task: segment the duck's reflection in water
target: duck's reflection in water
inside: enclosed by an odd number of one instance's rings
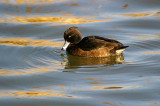
[[[94,68],[103,67],[110,66],[116,64],[123,64],[121,63],[125,61],[124,58],[123,54],[118,55],[114,56],[104,57],[83,57],[75,56],[68,54],[67,55],[65,69],[69,69],[84,68]]]

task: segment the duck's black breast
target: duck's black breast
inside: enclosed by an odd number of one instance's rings
[[[84,37],[77,45],[78,47],[85,51],[89,51],[95,49],[102,48],[106,47],[105,48],[107,47],[109,50],[113,49],[117,49],[117,50],[123,47],[123,46],[124,45],[119,42],[115,40],[101,37],[97,36],[87,36],[89,37]]]

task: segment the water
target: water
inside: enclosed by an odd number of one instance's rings
[[[63,105],[68,106],[121,106],[160,106],[160,69],[160,29],[160,0],[87,0],[76,0],[74,1],[68,0],[2,0],[0,2],[0,83],[0,106],[61,106]],[[92,58],[72,56],[60,50],[64,42],[63,37],[64,31],[72,26],[77,26],[83,35],[84,36],[94,35],[99,36],[116,39],[124,44],[129,46],[122,55],[104,58]]]

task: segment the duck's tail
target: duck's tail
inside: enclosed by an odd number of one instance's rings
[[[123,46],[120,48],[118,49],[124,49],[130,46]]]

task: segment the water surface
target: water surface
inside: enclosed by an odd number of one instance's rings
[[[160,0],[99,0],[74,0],[76,1],[68,0],[1,0],[0,3],[0,86],[0,105],[5,106],[45,106],[60,106],[64,105],[73,106],[149,106],[160,106],[160,69],[160,29]],[[72,56],[61,50],[61,48],[64,42],[63,37],[64,31],[72,26],[77,26],[83,35],[83,37],[91,35],[100,36],[117,40],[129,46],[122,55],[103,58],[92,58]]]

